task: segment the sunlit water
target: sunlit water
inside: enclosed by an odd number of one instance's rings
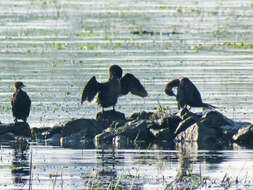
[[[253,68],[252,64],[253,56],[253,1],[247,0],[241,1],[237,0],[175,1],[151,1],[93,0],[89,1],[63,0],[0,0],[0,108],[1,122],[8,123],[13,121],[10,106],[10,101],[12,94],[12,85],[17,80],[22,80],[27,85],[25,89],[32,99],[32,109],[28,121],[31,127],[50,126],[56,123],[73,118],[93,118],[100,109],[94,104],[88,104],[80,105],[81,92],[87,80],[95,75],[99,81],[106,81],[108,77],[108,69],[111,64],[118,64],[123,68],[125,73],[130,72],[137,76],[147,89],[149,96],[144,99],[131,95],[119,99],[116,109],[128,115],[141,110],[154,111],[159,103],[163,106],[169,106],[172,111],[176,111],[177,106],[174,98],[166,96],[163,91],[168,80],[184,76],[188,77],[198,86],[204,101],[217,106],[222,113],[234,120],[251,121],[253,116],[253,97],[252,88]],[[135,184],[137,189],[164,189],[171,179],[175,177],[180,168],[178,151],[141,151],[117,150],[113,156],[110,150],[104,154],[101,150],[86,150],[32,145],[33,171],[33,189],[52,189],[55,180],[56,189],[84,189],[92,173],[107,168],[113,170],[106,180],[108,184],[111,178],[117,181],[120,176],[129,176],[125,186],[130,187],[134,176],[139,176]],[[248,176],[252,176],[252,151],[221,151],[215,152],[201,151],[192,156],[195,161],[191,164],[194,172],[199,173],[200,167],[203,176],[211,176],[221,179],[227,172],[234,179],[238,176],[245,179],[242,185],[244,189],[252,189]],[[14,156],[14,150],[8,146],[1,149],[0,189],[18,189],[27,188],[29,175],[17,177],[13,169],[13,160],[20,155]],[[29,169],[30,148],[26,156],[21,159],[24,168]]]
[[[253,115],[252,109],[253,95],[251,91],[253,71],[252,66],[253,54],[252,33],[253,14],[252,1],[240,1],[236,0],[224,1],[162,1],[109,1],[43,0],[39,1],[25,0],[1,0],[0,5],[0,80],[1,122],[9,122],[13,120],[10,108],[10,101],[12,94],[12,86],[15,80],[22,80],[27,86],[26,90],[32,99],[32,110],[28,121],[32,127],[50,125],[74,117],[78,118],[83,117],[94,118],[96,113],[100,109],[94,104],[88,104],[80,105],[81,91],[86,83],[94,74],[100,82],[108,80],[108,69],[111,64],[118,64],[124,69],[124,73],[131,72],[139,78],[149,93],[149,97],[144,99],[131,95],[119,98],[117,109],[127,115],[140,110],[154,111],[160,101],[162,106],[170,106],[171,110],[176,110],[175,98],[164,95],[163,90],[167,82],[172,79],[184,76],[189,77],[198,87],[204,100],[219,107],[221,112],[236,120],[251,120]],[[242,47],[232,47],[228,42],[239,44],[243,43]]]

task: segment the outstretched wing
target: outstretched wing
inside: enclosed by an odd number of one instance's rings
[[[128,73],[123,77],[122,77],[120,81],[121,85],[121,93],[122,95],[126,95],[130,92],[135,95],[142,97],[146,97],[148,94],[145,89],[144,87],[137,78],[133,75],[129,73]]]
[[[99,90],[99,84],[96,79],[94,75],[88,82],[84,88],[83,91],[81,99],[81,105],[84,101],[88,100],[90,102],[92,101],[98,92]]]

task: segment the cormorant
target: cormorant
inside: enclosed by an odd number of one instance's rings
[[[190,81],[190,79],[183,77],[184,78],[175,79],[168,82],[164,90],[167,95],[171,96],[175,96],[178,103],[178,109],[187,107],[187,105],[191,107],[203,107],[211,109],[216,107],[206,103],[203,103],[202,100],[200,93],[196,86]],[[174,93],[173,90],[174,87],[177,87],[177,94]]]
[[[11,103],[12,107],[12,111],[14,118],[14,122],[16,123],[19,118],[25,122],[26,122],[30,112],[31,102],[30,98],[29,97],[26,92],[21,89],[26,86],[20,81],[17,82],[15,82],[14,87],[14,91]]]
[[[129,73],[125,74],[122,78],[122,72],[123,72],[120,66],[116,65],[111,65],[109,71],[109,78],[107,82],[101,83],[97,82],[96,77],[94,76],[90,79],[84,88],[83,91],[81,99],[81,105],[84,101],[88,100],[90,102],[93,100],[97,93],[98,93],[97,101],[98,105],[102,107],[102,111],[104,111],[104,108],[108,107],[113,106],[113,110],[115,110],[115,106],[117,102],[118,97],[123,95],[127,95],[130,92],[135,95],[142,97],[146,97],[148,94],[143,86],[137,78],[132,74]]]

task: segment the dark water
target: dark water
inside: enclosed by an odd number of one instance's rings
[[[253,115],[253,96],[252,92],[253,74],[252,62],[253,58],[253,0],[240,0],[168,1],[137,1],[131,0],[103,1],[93,0],[89,1],[63,0],[0,0],[0,113],[2,122],[8,123],[13,120],[10,108],[10,101],[12,94],[12,85],[17,80],[22,80],[27,85],[26,89],[32,100],[32,109],[28,121],[31,127],[50,126],[74,117],[94,118],[100,108],[93,104],[80,105],[81,92],[85,82],[95,75],[99,81],[105,81],[108,77],[108,67],[113,64],[118,64],[124,69],[124,73],[131,72],[139,78],[149,93],[149,97],[144,99],[131,95],[119,99],[116,109],[128,115],[139,110],[154,111],[158,106],[158,102],[163,106],[169,106],[173,112],[177,109],[174,98],[166,96],[163,92],[164,86],[168,80],[184,76],[189,77],[198,87],[205,101],[218,107],[221,112],[232,119],[251,122]],[[253,154],[251,150],[245,149],[206,151],[189,150],[189,161],[180,155],[180,150],[162,150],[158,148],[154,150],[110,149],[103,151],[99,149],[76,149],[33,144],[21,153],[8,145],[1,147],[0,172],[0,189],[27,189],[32,155],[32,167],[33,189],[86,189],[88,180],[97,184],[101,181],[106,189],[111,181],[114,185],[119,178],[128,190],[134,183],[134,189],[164,189],[182,169],[191,169],[194,175],[218,179],[208,189],[226,189],[220,184],[226,174],[231,177],[233,183],[230,189],[252,189]],[[237,176],[241,182],[235,185]]]

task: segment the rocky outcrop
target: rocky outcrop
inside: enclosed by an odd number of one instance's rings
[[[56,125],[52,127],[34,128],[30,131],[28,124],[21,123],[5,125],[1,124],[0,130],[0,134],[15,134],[8,137],[13,138],[18,135],[32,137],[36,139],[46,140],[47,143],[61,144],[65,146],[71,146],[75,144],[82,147],[97,147],[114,144],[118,147],[144,147],[153,144],[169,147],[177,143],[188,142],[192,142],[197,143],[200,148],[207,148],[211,145],[223,145],[227,146],[234,142],[244,144],[252,141],[253,129],[250,123],[242,122],[236,122],[226,117],[218,111],[211,110],[199,113],[194,113],[184,109],[177,113],[168,113],[164,111],[152,112],[145,112],[145,111],[134,113],[127,117],[122,113],[111,110],[98,113],[96,119],[73,119]]]
[[[240,145],[253,145],[253,125],[249,125],[248,127],[240,129],[236,134],[232,137],[234,141],[235,142]]]
[[[0,124],[0,139],[3,140],[12,140],[16,138],[14,137],[31,137],[31,132],[29,124],[24,122],[19,122],[15,123],[5,124]]]

